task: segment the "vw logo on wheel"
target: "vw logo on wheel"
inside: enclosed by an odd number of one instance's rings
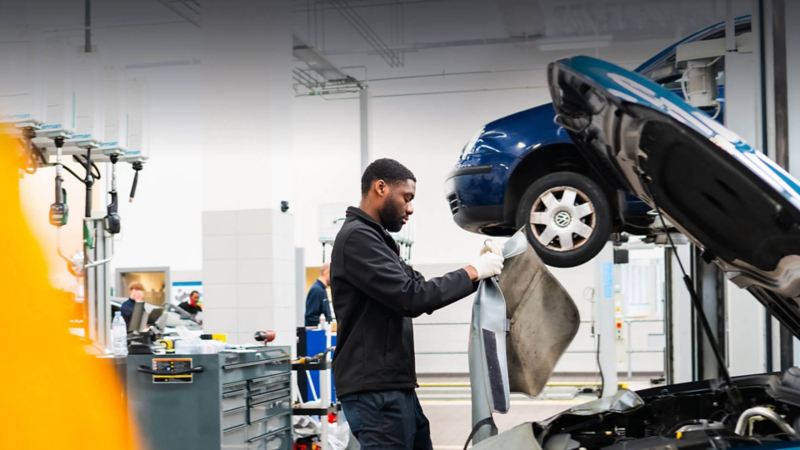
[[[570,214],[566,211],[560,211],[554,216],[554,221],[556,225],[562,228],[566,228],[570,223],[572,219]]]

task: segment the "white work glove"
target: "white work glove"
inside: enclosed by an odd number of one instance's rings
[[[503,268],[504,259],[498,246],[492,240],[487,240],[485,243],[480,256],[469,264],[474,267],[478,275],[478,280],[482,280],[490,277],[499,275]]]
[[[482,248],[480,254],[483,254],[489,252],[502,256],[502,250],[500,246],[495,242],[491,239],[486,239]]]

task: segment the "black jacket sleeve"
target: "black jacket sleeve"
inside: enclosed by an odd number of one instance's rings
[[[470,294],[476,289],[465,270],[460,269],[447,273],[443,276],[426,280],[419,274],[403,263],[395,253],[377,236],[366,230],[354,229],[345,242],[344,271],[349,282],[373,299],[404,316],[416,317],[424,313],[429,313],[448,305]]]

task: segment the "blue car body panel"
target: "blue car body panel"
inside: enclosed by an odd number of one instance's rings
[[[451,174],[459,203],[458,208],[471,208],[485,206],[503,206],[509,176],[526,155],[542,146],[557,144],[571,144],[571,139],[567,133],[555,124],[553,120],[555,114],[552,103],[519,112],[489,123],[484,127],[471,145],[471,151],[463,153],[456,168]],[[475,173],[469,169],[474,167],[485,168],[483,172]],[[536,128],[530,125],[537,124]]]
[[[508,202],[511,177],[526,158],[538,151],[560,145],[574,145],[569,135],[555,123],[555,112],[552,104],[548,103],[504,117],[486,124],[476,137],[466,145],[454,169],[448,176],[446,184],[446,196],[455,221],[462,228],[475,232],[510,235],[515,227],[514,219],[515,205]],[[674,55],[678,45],[708,38],[725,30],[725,23],[717,23],[684,38],[650,58],[634,70],[638,72],[647,73],[663,64],[667,59]],[[651,208],[629,192],[624,192],[618,205],[623,215],[638,216],[646,215]],[[750,15],[736,18],[736,25],[750,24]],[[720,87],[719,101],[724,104],[724,87]]]

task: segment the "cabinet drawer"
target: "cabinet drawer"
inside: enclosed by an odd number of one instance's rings
[[[251,404],[249,412],[250,416],[249,420],[251,424],[262,420],[263,419],[280,415],[291,414],[291,403],[289,397],[283,397],[270,400],[255,404]]]
[[[255,395],[284,388],[289,386],[291,382],[291,373],[287,371],[285,372],[278,373],[263,377],[249,380],[248,387],[251,395]]]
[[[243,390],[247,388],[247,381],[241,381],[232,383],[224,384],[223,383],[222,390],[223,395],[236,391]]]
[[[241,426],[227,430],[223,432],[221,449],[247,449],[249,444],[247,441],[246,431],[247,427],[243,425]]]
[[[279,414],[273,414],[265,417],[257,421],[253,421],[247,430],[247,438],[250,439],[261,436],[266,434],[280,431],[291,426],[291,416],[290,411],[284,410]]]
[[[279,373],[287,372],[290,368],[289,356],[282,353],[277,358],[271,359],[262,359],[244,362],[233,362],[222,366],[221,379],[222,383],[227,383],[263,377]]]
[[[247,406],[247,391],[245,389],[223,393],[221,402],[222,406],[222,411],[229,411]]]
[[[251,438],[247,438],[247,450],[287,450],[291,449],[292,441],[291,427],[286,427],[281,429]]]
[[[281,389],[260,394],[254,395],[248,397],[248,405],[252,408],[264,403],[268,403],[291,398],[291,391],[288,386]]]
[[[247,407],[242,407],[237,409],[223,412],[222,422],[222,426],[223,430],[227,430],[246,424],[247,420]]]

